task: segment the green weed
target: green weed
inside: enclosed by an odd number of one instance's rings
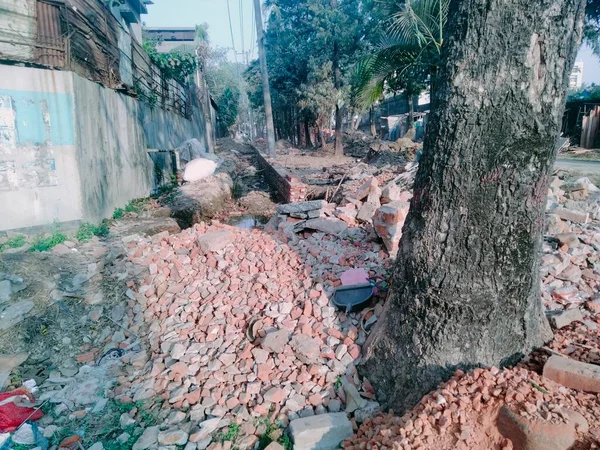
[[[279,440],[279,443],[282,444],[285,450],[293,450],[293,443],[290,436],[287,434],[285,432]]]
[[[229,441],[234,442],[240,433],[241,429],[240,425],[234,422],[232,422],[225,430],[227,431],[221,431],[215,436],[216,440],[220,441],[222,443]]]
[[[131,201],[125,206],[124,211],[127,213],[138,213],[142,211],[146,205],[149,199],[145,198],[141,198],[143,199],[136,199]]]
[[[113,214],[112,218],[115,220],[117,220],[123,217],[124,213],[124,210],[121,208],[116,208]]]
[[[293,444],[289,435],[285,434],[281,428],[277,424],[271,423],[268,419],[264,419],[264,423],[266,426],[266,430],[259,438],[257,450],[264,450],[267,446],[273,442],[277,442],[281,444],[286,450],[293,450]]]
[[[26,239],[24,235],[19,235],[11,238],[5,242],[0,244],[0,252],[10,248],[18,248],[24,246],[26,243]]]
[[[75,236],[79,242],[85,242],[89,240],[94,236],[102,237],[106,237],[109,233],[108,224],[104,220],[100,226],[96,226],[92,224],[87,222],[80,224],[79,228]]]
[[[44,235],[39,236],[35,238],[32,244],[30,251],[34,252],[35,251],[41,252],[50,250],[57,245],[61,244],[67,240],[67,236],[61,233],[57,227],[49,236],[44,237]]]

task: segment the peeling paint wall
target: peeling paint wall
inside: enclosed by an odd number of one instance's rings
[[[0,204],[4,208],[0,218],[0,231],[49,225],[55,222],[87,221],[96,222],[112,215],[115,208],[122,207],[133,199],[149,195],[153,188],[155,167],[146,149],[151,148],[165,150],[175,148],[184,141],[195,137],[205,143],[205,129],[201,114],[196,112],[192,121],[158,108],[154,110],[132,98],[82,78],[70,72],[0,65]]]
[[[0,203],[3,207],[3,213],[0,217],[0,230],[45,225],[57,220],[65,222],[81,219],[81,201],[79,193],[79,180],[75,152],[74,106],[71,73],[46,71],[14,67],[0,66]]]

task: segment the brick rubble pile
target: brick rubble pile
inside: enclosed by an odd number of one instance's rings
[[[216,223],[210,226],[199,224],[178,234],[129,243],[129,263],[147,268],[135,297],[138,303],[134,310],[146,322],[151,352],[142,377],[121,387],[119,401],[137,401],[160,397],[176,410],[187,411],[186,419],[192,422],[189,439],[194,443],[207,437],[193,427],[208,417],[230,418],[242,423],[252,423],[253,418],[266,417],[285,423],[296,418],[344,409],[353,411],[369,406],[372,415],[378,411],[378,406],[366,405],[365,398],[374,398],[372,388],[358,379],[353,362],[359,357],[366,335],[361,314],[338,312],[330,302],[335,287],[340,285],[340,274],[350,268],[364,268],[374,281],[384,280],[389,263],[379,245],[371,242],[346,240],[318,233],[299,238],[293,233],[288,234],[239,229]],[[371,310],[363,312],[369,317],[374,316]],[[252,435],[252,426],[248,424],[246,430]]]

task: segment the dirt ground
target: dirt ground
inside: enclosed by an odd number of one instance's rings
[[[374,235],[357,226],[337,235],[264,227],[277,207],[248,147],[228,139],[219,141],[217,153],[225,160],[220,170],[232,178],[235,194],[208,223],[200,223],[180,232],[168,209],[176,191],[165,192],[161,197],[140,202],[141,208],[113,221],[108,236],[83,242],[68,241],[49,252],[0,253],[0,280],[10,277],[13,289],[8,305],[27,303],[27,312],[12,318],[0,314],[0,356],[26,353],[27,359],[8,374],[7,389],[17,388],[31,378],[37,383],[36,404],[46,415],[34,424],[42,429],[50,447],[74,435],[85,450],[100,442],[106,450],[130,450],[150,432],[162,433],[162,441],[182,442],[186,450],[263,450],[272,440],[292,449],[284,430],[291,419],[344,410],[354,393],[373,408],[363,418],[351,413],[355,434],[342,445],[351,450],[411,450],[482,449],[509,450],[518,448],[498,430],[498,418],[505,407],[524,420],[545,424],[544,432],[573,433],[577,438],[574,450],[593,449],[600,445],[600,403],[597,395],[566,388],[541,376],[548,357],[557,352],[587,363],[600,364],[600,313],[585,306],[585,322],[575,322],[555,332],[555,341],[511,368],[483,368],[465,373],[459,371],[405,415],[379,414],[374,388],[354,369],[369,331],[382,309],[392,260]],[[380,179],[381,185],[393,179],[405,190],[395,171],[406,169],[407,156],[391,150],[366,148],[362,162],[346,157],[342,165],[322,170],[327,156],[300,156],[290,149],[281,161],[312,173],[313,186],[344,183],[341,192],[356,190],[365,174]],[[569,231],[582,238],[577,249],[545,246],[545,256],[559,254],[587,275],[574,283],[584,293],[597,288],[594,240],[600,231],[597,219],[584,226],[571,224]],[[359,313],[336,311],[328,302],[347,269],[363,267],[379,289],[370,307]],[[267,352],[265,338],[278,327],[304,337],[303,345],[287,340],[279,355]],[[571,308],[574,300],[559,300],[548,291],[543,296],[548,308]],[[580,413],[589,427],[574,429],[564,410]],[[389,150],[400,164],[368,163],[369,151],[373,161]],[[543,286],[561,286],[564,281],[546,273]],[[220,417],[207,438],[199,425]],[[214,253],[202,253],[201,245],[214,246]],[[210,233],[220,233],[217,239],[201,243]],[[577,179],[577,173],[562,173],[569,180]],[[34,443],[15,448],[33,449]],[[159,448],[155,438],[149,448]],[[9,327],[6,320],[19,321]]]

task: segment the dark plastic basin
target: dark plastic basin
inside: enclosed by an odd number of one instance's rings
[[[333,302],[337,307],[348,312],[356,312],[365,308],[368,304],[375,291],[375,285],[371,283],[364,283],[366,284],[361,284],[337,287],[335,292]]]

